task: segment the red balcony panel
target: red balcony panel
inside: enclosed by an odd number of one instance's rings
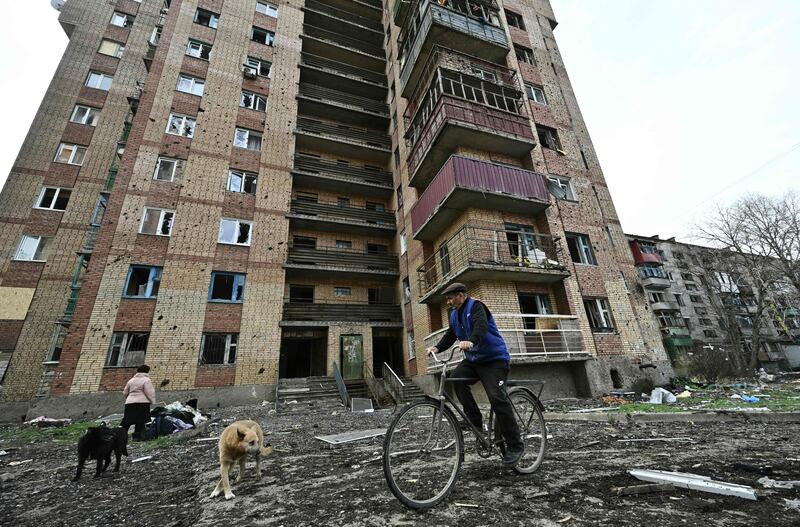
[[[459,213],[468,208],[481,208],[531,214],[537,213],[549,206],[550,200],[547,179],[541,174],[526,170],[455,155],[450,157],[417,201],[411,211],[412,226],[415,239],[434,239]]]
[[[647,263],[652,263],[659,264],[663,263],[660,255],[651,253],[646,253],[641,250],[639,243],[635,240],[631,240],[629,243],[634,260],[636,265]]]

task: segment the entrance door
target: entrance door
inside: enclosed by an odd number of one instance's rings
[[[326,376],[326,338],[312,337],[310,338],[283,338],[279,367],[279,378],[291,378],[315,376]]]
[[[392,369],[396,373],[401,376],[404,374],[403,369],[403,357],[402,344],[399,336],[373,336],[373,375],[377,378],[383,378],[383,362],[387,363]]]
[[[363,335],[341,335],[340,340],[340,350],[342,365],[342,374],[344,379],[359,379],[363,378]]]

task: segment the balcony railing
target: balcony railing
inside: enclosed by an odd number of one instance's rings
[[[398,324],[402,324],[402,319],[400,306],[396,304],[374,304],[346,302],[320,299],[311,303],[299,302],[291,302],[286,299],[284,304],[283,315],[283,321],[295,322],[318,323],[340,321],[357,322],[366,324],[380,322]]]
[[[419,16],[412,15],[404,28],[402,36],[403,42],[400,53],[402,65],[400,81],[402,95],[407,98],[419,80],[421,70],[418,58],[426,55],[426,51],[437,44],[459,49],[469,54],[497,62],[503,60],[509,49],[505,31],[500,25],[496,7],[487,7],[484,2],[478,4],[486,16],[484,22],[471,14],[466,2],[462,0],[448,0],[448,6],[444,6],[425,0],[420,0],[412,9],[412,13],[419,12]]]
[[[561,263],[560,246],[554,236],[514,230],[495,230],[467,225],[460,229],[417,269],[421,300],[425,301],[437,294],[452,281],[471,282],[478,280],[494,280],[528,282],[553,282],[561,280],[570,274]]]
[[[386,88],[387,84],[386,76],[380,73],[361,68],[337,61],[308,53],[302,53],[301,66],[304,66],[328,72],[333,74],[345,76],[355,80],[371,83]]]
[[[548,315],[504,314],[493,314],[501,335],[505,341],[511,357],[512,364],[519,364],[552,361],[585,360],[591,356],[585,346],[577,317],[569,315]],[[425,337],[425,347],[433,346],[440,340],[446,329],[442,329]],[[454,367],[463,359],[463,354],[457,352],[447,368]],[[436,366],[429,361],[428,372],[435,370]]]
[[[399,268],[397,254],[375,254],[365,251],[354,250],[328,246],[318,246],[314,248],[290,245],[288,250],[287,261],[287,267],[298,266],[305,268],[316,268],[328,271],[344,270],[351,271],[362,271],[368,273],[397,275]]]
[[[351,223],[355,223],[367,226],[395,230],[395,219],[394,212],[389,210],[370,210],[363,207],[358,207],[350,205],[342,205],[331,202],[313,202],[294,199],[291,203],[290,215],[296,215],[309,216],[323,220],[328,220]]]
[[[297,173],[334,179],[338,181],[345,181],[356,184],[362,184],[378,186],[391,190],[393,182],[391,173],[381,170],[374,170],[361,166],[357,166],[326,160],[313,156],[298,154],[294,158],[294,165],[293,172]]]
[[[385,56],[382,48],[368,43],[361,40],[344,35],[340,33],[305,24],[303,27],[303,35],[351,50],[369,55],[381,61],[385,61]]]
[[[411,211],[412,227],[415,239],[424,240],[433,240],[459,215],[467,208],[476,208],[516,212],[529,215],[539,213],[550,205],[550,197],[547,180],[542,174],[522,169],[459,156],[451,156],[433,180],[418,199]]]
[[[368,112],[388,119],[389,115],[388,107],[386,102],[359,96],[317,85],[305,83],[301,83],[299,87],[299,97],[325,102],[329,102],[352,110]]]
[[[367,129],[351,127],[329,122],[319,121],[303,117],[298,117],[297,126],[297,130],[303,133],[310,134],[339,141],[346,141],[360,144],[364,146],[381,149],[390,152],[391,144],[390,138],[384,134],[376,133]]]
[[[375,20],[358,15],[349,11],[346,11],[315,0],[305,0],[305,7],[306,10],[322,13],[333,18],[349,23],[359,25],[380,33],[379,40],[383,35],[383,27],[380,22]]]

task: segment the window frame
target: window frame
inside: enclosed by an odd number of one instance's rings
[[[262,76],[267,78],[271,78],[272,62],[267,60],[251,56],[247,56],[244,65],[255,69],[258,76]],[[267,73],[265,76],[262,69],[266,66],[268,69]]]
[[[193,19],[193,22],[199,25],[213,29],[218,29],[219,17],[220,15],[209,10],[202,8],[198,7],[195,12]],[[201,14],[205,14],[209,15],[208,25],[200,21],[199,18]]]
[[[526,26],[522,15],[504,8],[504,12],[506,16],[506,20],[508,25],[524,31],[526,30]],[[511,23],[513,19],[514,23]]]
[[[236,360],[238,353],[238,342],[240,333],[231,333],[205,332],[202,334],[200,351],[198,361],[198,366],[226,366],[236,364]],[[206,340],[208,336],[217,337],[225,336],[225,347],[221,362],[209,362],[203,358],[206,351]],[[231,349],[234,352],[231,354]],[[230,358],[233,354],[233,359]]]
[[[191,139],[193,138],[196,126],[196,118],[189,116],[181,114],[174,113],[170,113],[168,119],[167,126],[165,132],[170,135],[174,135]],[[187,135],[180,133],[175,133],[170,131],[173,121],[173,120],[177,118],[181,119],[180,129],[185,130],[188,122],[192,122],[191,130],[191,134]]]
[[[257,1],[255,11],[257,12],[273,18],[278,18],[278,7],[270,3],[266,2]],[[270,13],[270,8],[274,9],[274,15]],[[263,6],[265,9],[260,11],[259,6]]]
[[[194,77],[186,74],[180,73],[178,77],[178,81],[175,89],[179,92],[202,97],[204,93],[205,79]],[[188,91],[181,89],[181,85],[182,81],[189,81],[190,85]],[[200,86],[199,93],[195,91],[198,85]]]
[[[66,143],[60,143],[55,157],[53,161],[58,163],[67,164],[75,166],[82,166],[89,147],[82,145]],[[68,148],[73,148],[68,160],[64,161],[59,160],[63,151]],[[78,163],[74,162],[79,152],[82,152],[81,159]]]
[[[514,44],[514,48],[515,56],[519,62],[535,66],[536,62],[535,56],[532,49],[518,44]]]
[[[84,86],[94,89],[97,89],[103,91],[109,91],[113,83],[113,76],[103,73],[90,70],[84,83]],[[94,78],[100,79],[96,86],[91,85],[91,80]],[[107,87],[102,87],[107,80],[108,82]]]
[[[333,286],[333,296],[336,298],[346,298],[352,296],[352,286]]]
[[[131,264],[129,268],[123,288],[122,298],[131,299],[152,299],[157,298],[162,278],[163,268],[159,266],[154,266],[135,264]],[[145,295],[133,295],[128,293],[128,290],[134,269],[145,269],[149,270],[148,280],[145,285]],[[155,288],[155,293],[152,292]]]
[[[253,221],[245,220],[234,218],[227,218],[223,217],[220,220],[217,243],[236,246],[245,246],[249,247],[251,245],[253,232]],[[222,239],[223,235],[223,227],[226,222],[235,222],[235,228],[234,241],[226,241]],[[236,241],[241,235],[241,225],[244,224],[249,226],[247,234],[247,242],[241,243]]]
[[[264,95],[252,92],[246,90],[242,90],[240,97],[240,101],[239,107],[249,109],[256,111],[262,112],[266,112],[268,103],[268,97]],[[244,101],[247,96],[251,97],[253,104],[249,106],[244,103]],[[263,108],[259,108],[259,102],[263,102]]]
[[[116,27],[125,28],[129,27],[133,23],[134,17],[131,15],[117,11],[113,11],[111,19],[108,23]],[[117,17],[121,18],[125,21],[121,25],[114,22]]]
[[[46,262],[47,253],[45,253],[47,246],[47,237],[36,235],[22,234],[14,254],[13,260],[17,261]],[[27,239],[35,240],[36,246],[32,253],[31,258],[23,258],[21,257],[24,244]]]
[[[255,195],[258,187],[258,173],[229,169],[226,187],[226,190],[233,192],[252,195]],[[231,188],[232,176],[235,175],[240,177],[241,181],[239,190]],[[253,192],[247,192],[245,189],[248,177],[252,179],[251,187]]]
[[[613,333],[615,330],[614,320],[609,303],[607,298],[599,297],[583,298],[584,307],[590,327],[593,333]],[[589,306],[594,306],[596,312],[590,309]],[[596,325],[597,322],[602,322],[603,325]]]
[[[243,303],[245,299],[246,277],[246,273],[239,273],[224,271],[212,271],[208,294],[207,298],[207,302],[226,303]],[[211,297],[214,289],[215,277],[224,276],[233,276],[233,283],[231,293],[231,299],[217,299]],[[241,296],[239,300],[232,298],[234,297],[239,286],[241,286]]]
[[[158,156],[153,176],[153,180],[164,182],[174,182],[177,174],[178,164],[179,160],[175,158],[171,158],[163,156]],[[172,162],[173,164],[169,180],[157,177],[161,171],[159,169],[162,161]]]
[[[70,122],[87,126],[96,127],[101,112],[100,108],[76,104],[70,117]],[[85,114],[83,118],[79,120],[76,120],[76,115],[79,110],[86,110]],[[93,122],[87,122],[91,116]]]
[[[525,87],[526,94],[529,100],[532,100],[535,104],[548,105],[543,86],[529,83],[524,83]],[[537,91],[540,95],[540,97],[537,96]]]
[[[555,175],[548,175],[547,179],[561,189],[566,189],[564,198],[556,197],[559,199],[566,201],[577,202],[576,194],[575,193],[571,178]]]
[[[116,58],[121,58],[125,50],[125,44],[114,40],[110,39],[103,38],[97,51],[97,53]],[[109,45],[114,45],[117,47],[113,53],[107,53],[102,51],[103,47]]]
[[[104,364],[104,368],[126,367],[131,367],[125,364],[125,358],[131,350],[130,345],[134,338],[139,337],[146,336],[147,339],[143,350],[132,350],[135,351],[144,351],[145,356],[149,345],[149,332],[113,332],[109,345],[106,359]],[[112,351],[116,345],[117,337],[122,337],[119,347],[119,353],[115,364],[111,364]]]
[[[212,45],[202,41],[189,38],[186,46],[185,55],[189,56],[203,60],[209,61],[211,52],[213,47]],[[190,52],[196,48],[198,55]],[[203,52],[206,47],[207,49],[205,57]]]
[[[145,206],[143,212],[139,227],[138,234],[159,236],[166,237],[170,237],[174,226],[175,216],[175,209],[164,209],[156,207],[149,207]],[[151,233],[142,231],[145,224],[145,219],[147,216],[148,211],[158,211],[159,215],[156,230],[156,232]],[[167,214],[171,214],[171,218],[169,219],[168,228],[169,232],[165,234],[158,232],[164,224],[165,217]]]
[[[263,145],[263,134],[246,128],[242,128],[236,127],[234,136],[233,145],[235,148],[239,148],[246,149],[252,151],[256,151],[261,152]],[[246,146],[241,146],[237,144],[237,135],[243,132],[247,134],[245,141],[248,146],[250,143],[250,139],[251,135],[256,135],[259,139],[259,149],[253,149]]]
[[[571,233],[565,233],[565,240],[567,243],[569,250],[569,240],[572,239],[576,240],[576,251],[580,257],[580,261],[575,261],[571,250],[569,251],[571,256],[572,261],[576,264],[597,266],[598,264],[589,236],[586,234],[569,232]],[[589,257],[587,259],[587,249]]]
[[[275,36],[275,32],[256,26],[252,26],[250,36],[250,40],[257,43],[271,47],[274,47]],[[257,31],[264,33],[264,42],[256,38]]]
[[[61,212],[65,211],[71,196],[72,189],[63,187],[43,186],[38,195],[35,204],[33,208],[41,210],[48,210]],[[48,189],[56,191],[51,200],[51,206],[42,206],[42,202]],[[68,192],[67,203],[64,203],[64,208],[56,208],[55,206],[61,195],[63,190]]]

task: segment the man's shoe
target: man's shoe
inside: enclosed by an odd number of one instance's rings
[[[507,447],[505,454],[503,458],[503,463],[508,466],[512,467],[518,464],[524,452],[524,445],[514,445],[516,446]]]

